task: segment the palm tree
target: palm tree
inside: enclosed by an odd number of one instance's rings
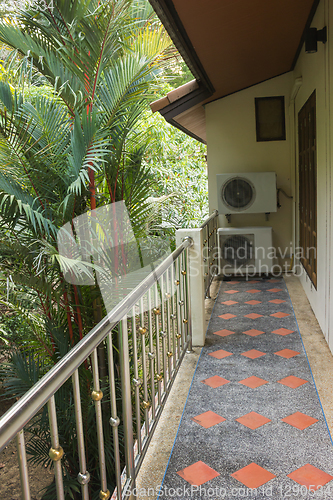
[[[147,182],[148,176],[141,163],[145,142],[137,130],[137,125],[163,74],[163,69],[174,53],[170,40],[155,18],[151,9],[143,0],[53,0],[52,4],[46,0],[44,9],[36,5],[18,10],[9,22],[7,18],[0,22],[0,41],[17,52],[21,75],[14,83],[10,72],[3,71],[0,81],[0,255],[3,271],[14,283],[7,306],[19,311],[31,327],[30,351],[17,351],[6,369],[11,381],[7,387],[9,393],[20,396],[102,317],[102,308],[98,287],[70,285],[63,277],[69,263],[58,253],[57,238],[59,228],[88,210],[121,200],[125,200],[135,232],[142,234],[149,209]],[[75,420],[70,386],[65,385],[57,394],[60,432],[66,449],[64,473],[68,497],[76,494],[77,448],[71,425]],[[45,426],[45,414],[43,412],[30,431],[39,437],[30,442],[30,451],[34,458],[48,465],[49,436]],[[93,431],[90,395],[91,371],[88,362],[81,370],[83,410],[87,435]],[[92,486],[98,482],[97,452],[91,442],[90,469],[93,473]],[[105,425],[106,440],[111,451],[112,441],[109,426]],[[110,450],[107,465],[112,484],[112,454]],[[80,263],[76,263],[73,273],[80,271]],[[23,302],[23,295],[30,298]]]

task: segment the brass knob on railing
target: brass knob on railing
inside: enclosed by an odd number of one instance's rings
[[[179,301],[179,306],[183,306],[184,305],[184,301],[182,300]]]
[[[147,329],[145,327],[141,326],[140,326],[138,330],[140,331],[138,332],[142,335],[145,335],[147,333]]]
[[[186,270],[182,270],[181,273],[184,277],[187,273]]]
[[[57,448],[55,448],[51,447],[49,451],[49,457],[55,462],[60,461],[64,454],[64,451],[62,447],[61,446]]]
[[[170,359],[173,355],[174,354],[170,351],[169,352],[168,350],[167,355]]]
[[[175,320],[176,319],[176,315],[175,314],[171,314],[170,317],[171,320]]]
[[[149,409],[151,407],[151,403],[148,401],[144,401],[143,400],[142,405],[144,409]]]
[[[163,374],[157,374],[156,376],[156,380],[159,382],[163,380]]]
[[[177,334],[176,337],[177,340],[181,338],[181,334]]]
[[[155,353],[153,352],[149,352],[148,354],[148,358],[152,360],[153,359],[155,358]]]
[[[165,295],[166,299],[170,299],[171,295],[169,292],[166,292]]]
[[[93,401],[98,401],[102,400],[103,396],[103,392],[101,390],[95,391],[97,390],[93,390],[91,394],[91,397]]]
[[[185,319],[184,317],[183,322],[185,324],[189,323],[188,322],[188,319]]]
[[[108,500],[110,497],[110,492],[109,490],[103,491],[101,490],[99,494],[99,496],[100,500]]]
[[[163,331],[160,331],[160,335],[163,339],[164,338],[167,336],[167,332]]]
[[[180,283],[180,281],[179,280],[175,280],[175,284],[177,287]]]
[[[156,316],[160,314],[160,309],[155,307],[153,310],[153,311]]]
[[[204,243],[204,246],[207,242],[207,239],[205,239],[203,243]]]
[[[88,484],[90,480],[90,473],[87,471],[84,473],[79,472],[77,476],[77,481],[78,479],[79,484],[84,485]]]

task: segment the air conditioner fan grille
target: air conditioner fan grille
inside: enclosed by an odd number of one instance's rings
[[[224,185],[222,189],[222,198],[225,204],[234,210],[243,210],[249,207],[253,202],[255,198],[255,188],[249,180],[237,177],[228,180]]]
[[[234,235],[227,238],[224,243],[222,247],[222,256],[225,261],[233,265],[238,267],[244,265],[246,265],[252,261],[253,257],[253,245],[252,241],[248,238],[242,235]]]

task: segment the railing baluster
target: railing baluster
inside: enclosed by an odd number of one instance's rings
[[[87,470],[85,450],[84,437],[84,431],[83,427],[82,414],[80,393],[79,374],[77,369],[72,376],[73,391],[77,434],[78,445],[79,465],[80,471],[77,478],[81,486],[81,491],[83,500],[89,500],[89,493],[88,484],[90,480],[90,475]]]
[[[113,440],[114,453],[115,465],[116,483],[117,491],[117,500],[121,500],[122,496],[121,473],[121,467],[119,447],[119,441],[118,428],[120,421],[117,410],[116,397],[115,377],[114,370],[113,345],[112,331],[108,335],[107,349],[108,355],[109,381],[110,398],[111,412],[110,425],[112,426]]]
[[[140,303],[140,321],[141,325],[139,328],[139,333],[141,333],[141,337],[142,343],[141,341],[142,351],[142,370],[143,388],[143,392],[144,400],[142,404],[145,412],[145,426],[146,436],[150,435],[149,434],[149,411],[150,403],[148,398],[147,377],[147,373],[146,350],[146,336],[147,330],[144,324],[144,302],[142,297]]]
[[[28,470],[26,453],[25,444],[24,432],[22,429],[16,436],[16,440],[18,456],[20,476],[21,488],[22,496],[22,500],[30,500],[31,498],[30,491]]]
[[[129,356],[128,333],[127,324],[127,316],[125,316],[119,324],[119,347],[120,359],[121,381],[122,395],[123,417],[125,444],[125,454],[126,472],[129,485],[132,490],[135,488],[134,451],[133,446],[133,427],[132,414],[130,370],[129,365],[130,361]]]
[[[167,354],[168,358],[168,382],[170,381],[172,374],[172,360],[173,354],[171,342],[171,337],[170,314],[170,296],[171,298],[170,289],[170,277],[169,268],[166,272],[166,290],[165,294],[166,300],[166,318],[167,330],[166,328],[167,334],[167,346],[168,350]]]
[[[56,483],[57,500],[64,500],[65,498],[64,494],[62,470],[61,459],[64,453],[62,448],[59,443],[57,420],[56,408],[55,401],[55,397],[52,395],[48,402],[48,410],[49,420],[51,439],[51,448],[49,452],[49,456],[53,461],[54,465],[55,485]]]
[[[173,262],[170,268],[170,281],[171,303],[171,315],[170,313],[171,321],[171,328],[173,356],[173,369],[175,369],[177,360],[177,352],[176,329],[176,317],[175,294],[175,285],[174,281],[175,277],[174,270],[174,264]]]
[[[135,389],[135,404],[136,424],[137,444],[138,448],[138,452],[140,455],[142,451],[141,428],[140,400],[140,386],[142,385],[142,381],[139,377],[138,366],[138,356],[137,341],[136,320],[136,316],[135,305],[132,309],[132,331],[133,353],[134,375],[133,381]]]
[[[165,317],[165,294],[164,279],[165,273],[161,276],[160,281],[161,304],[161,324],[162,348],[163,370],[163,375],[164,381],[163,385],[164,389],[164,394],[167,389],[167,356],[166,337],[167,335]]]
[[[182,339],[182,345],[184,349],[185,347],[187,340],[185,332],[186,331],[184,322],[183,321],[185,317],[186,309],[186,301],[184,285],[184,281],[182,273],[183,265],[183,255],[180,255],[178,261],[179,266],[178,273],[178,284],[180,299],[183,305],[182,306],[180,314],[180,323]]]
[[[151,399],[152,419],[155,420],[155,353],[153,339],[152,316],[152,312],[151,289],[149,289],[148,292],[148,317],[149,339],[149,352],[148,354],[150,366],[151,388]]]
[[[176,299],[177,321],[177,355],[178,359],[180,358],[181,354],[181,344],[183,347],[182,338],[182,326],[181,321],[182,321],[181,317],[182,313],[182,305],[180,292],[179,281],[179,259],[177,259],[175,263],[176,266],[175,279]]]
[[[186,300],[186,317],[182,320],[186,326],[186,330],[187,334],[186,336],[188,345],[187,348],[187,352],[192,352],[192,336],[191,319],[190,296],[189,268],[189,253],[187,248],[186,250],[184,260],[184,268],[182,272],[184,279],[184,288]]]
[[[158,401],[158,405],[161,406],[161,383],[163,377],[161,373],[161,356],[160,347],[161,349],[160,342],[160,326],[159,317],[161,314],[162,303],[159,307],[158,285],[155,281],[154,290],[155,294],[154,295],[154,300],[155,306],[154,310],[155,316],[155,322],[156,344],[156,363],[157,379]]]
[[[93,374],[94,388],[92,392],[92,398],[95,404],[96,421],[97,427],[97,436],[99,457],[99,461],[101,484],[100,498],[106,500],[110,497],[110,493],[107,487],[107,478],[106,473],[105,454],[104,441],[102,416],[101,399],[103,398],[103,394],[100,387],[98,363],[97,348],[92,353],[92,362]]]

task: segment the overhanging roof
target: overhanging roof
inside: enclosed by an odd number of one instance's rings
[[[292,70],[296,61],[303,43],[305,30],[310,24],[320,0],[210,0],[204,4],[202,0],[150,0],[151,3],[195,77],[201,93],[201,103],[206,103],[218,99]],[[195,98],[193,104],[198,111],[198,88],[192,97],[189,92],[184,106],[184,95],[181,113],[176,114],[174,102],[159,111],[170,121],[177,122],[177,116],[192,108],[191,97]]]

